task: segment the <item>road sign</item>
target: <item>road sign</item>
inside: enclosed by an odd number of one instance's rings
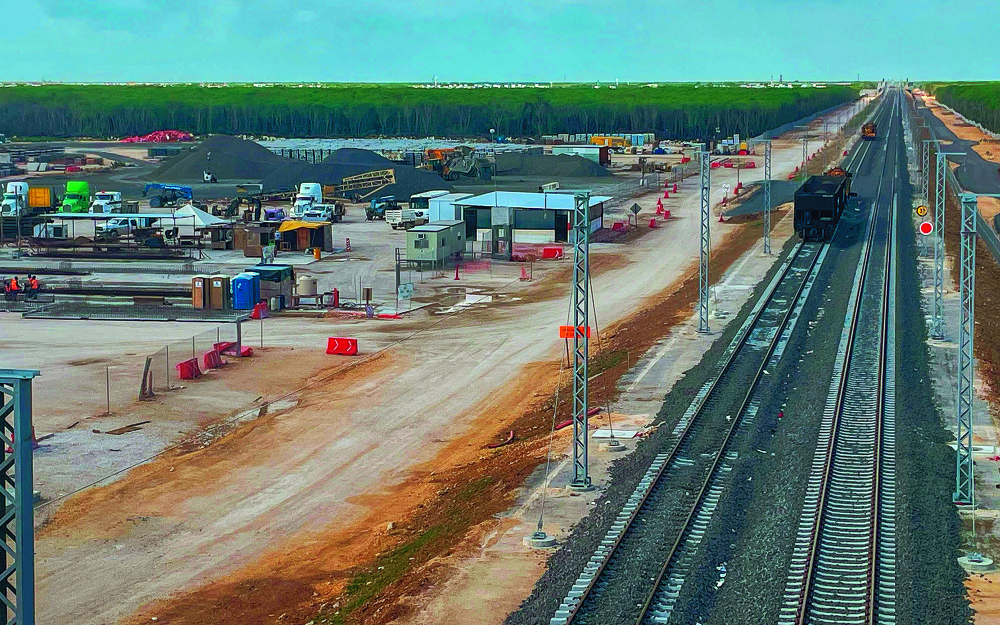
[[[924,221],[919,226],[919,232],[924,235],[929,235],[933,232],[934,228],[932,223]]]
[[[724,191],[727,195],[729,193],[731,189],[731,185],[727,183],[722,185]]]
[[[403,283],[398,286],[397,292],[399,299],[411,299],[413,292],[413,283]]]
[[[559,338],[569,339],[574,338],[574,327],[571,325],[560,326],[559,333]],[[581,336],[585,335],[588,339],[591,335],[589,326],[587,327],[581,326],[579,329]]]
[[[641,211],[641,207],[636,203],[634,203],[630,209],[633,214],[636,215]]]
[[[926,206],[922,205],[921,205],[916,208],[916,211],[917,215],[922,217],[926,215],[927,215],[928,210]]]

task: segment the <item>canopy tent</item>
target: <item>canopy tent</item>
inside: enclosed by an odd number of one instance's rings
[[[195,228],[205,228],[227,224],[230,222],[212,215],[207,212],[200,209],[191,204],[187,204],[176,210],[173,216],[176,218],[185,217],[193,218]]]
[[[285,232],[295,230],[302,228],[315,229],[331,225],[331,222],[325,221],[310,221],[286,220],[281,222],[277,232]]]

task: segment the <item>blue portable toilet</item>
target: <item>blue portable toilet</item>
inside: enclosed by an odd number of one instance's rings
[[[239,274],[232,279],[233,301],[233,308],[243,310],[252,309],[259,300],[260,296],[260,278],[258,274],[245,272]]]

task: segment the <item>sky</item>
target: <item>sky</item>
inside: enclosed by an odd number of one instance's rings
[[[1000,1],[980,0],[520,0],[2,0],[5,28],[5,49],[19,51],[0,73],[0,81],[120,81],[361,82],[558,81],[591,82],[769,80],[832,80],[861,79],[960,80],[1000,79],[1000,46],[996,46],[996,28],[1000,21]]]

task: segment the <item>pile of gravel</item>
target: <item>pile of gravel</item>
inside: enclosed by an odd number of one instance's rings
[[[212,136],[192,149],[166,162],[153,172],[152,178],[161,182],[202,182],[204,170],[210,170],[218,179],[235,180],[259,180],[292,161],[290,159],[279,156],[255,142],[229,136]],[[211,151],[210,163],[208,156]]]
[[[340,183],[345,177],[383,169],[393,169],[396,183],[379,190],[378,196],[393,195],[402,200],[406,200],[413,194],[431,190],[451,190],[451,185],[443,181],[439,175],[433,172],[395,163],[371,151],[352,148],[343,148],[334,152],[320,163],[312,164],[296,160],[288,163],[263,178],[262,183],[266,191],[292,190],[304,182],[317,182],[324,185],[332,185]]]
[[[383,169],[393,167],[396,163],[373,151],[356,148],[340,148],[329,155],[321,162],[326,163],[334,163],[344,165],[356,165],[369,166],[378,169]]]
[[[548,176],[566,178],[603,177],[614,175],[598,163],[577,155],[528,155],[520,153],[501,153],[496,156],[498,174],[538,176]]]

